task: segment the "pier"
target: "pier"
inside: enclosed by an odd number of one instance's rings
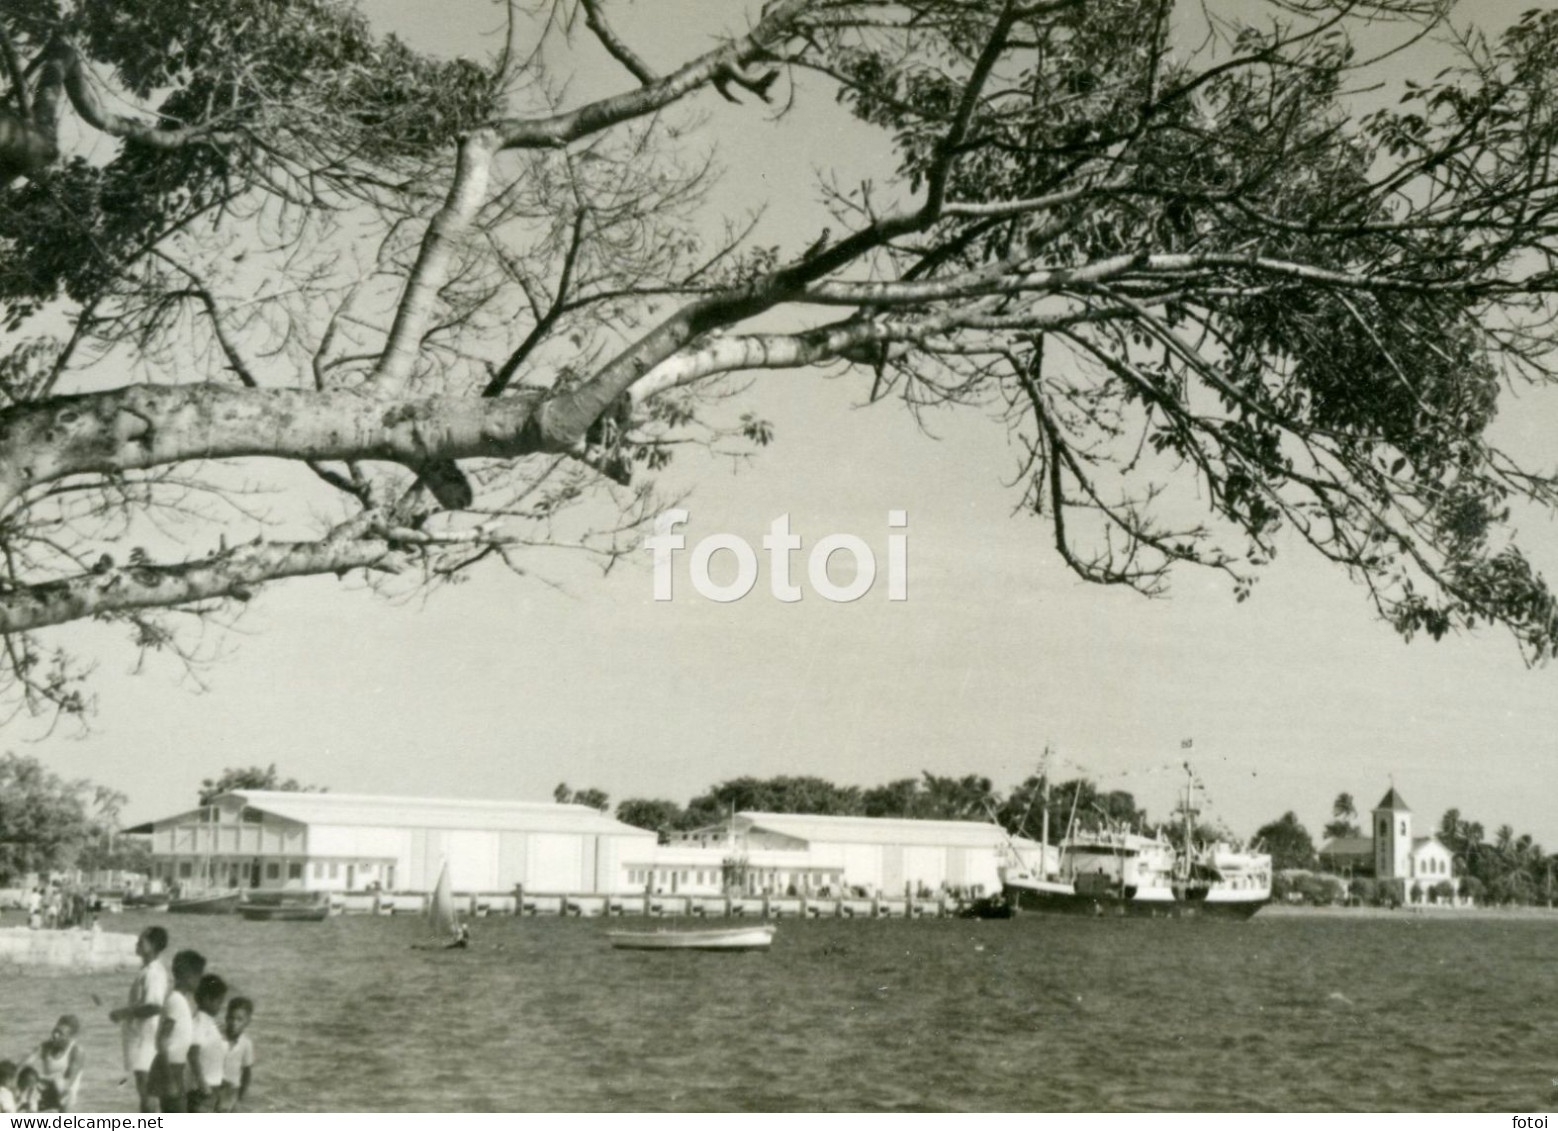
[[[530,892],[520,890],[508,892],[456,893],[455,902],[460,911],[473,917],[502,916],[722,918],[778,919],[793,918],[875,919],[880,918],[957,918],[973,901],[946,894],[926,897],[745,895]],[[422,892],[335,893],[331,904],[336,913],[351,915],[390,915],[425,914],[429,896]]]

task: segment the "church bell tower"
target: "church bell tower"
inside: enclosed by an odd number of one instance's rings
[[[1393,786],[1372,812],[1375,873],[1377,879],[1408,879],[1412,846],[1411,811]]]

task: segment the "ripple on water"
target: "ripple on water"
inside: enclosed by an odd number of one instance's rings
[[[200,948],[235,990],[256,999],[257,1108],[264,1110],[866,1110],[1524,1110],[1549,1104],[1558,1021],[1538,1004],[1558,993],[1558,967],[1550,961],[1558,920],[1420,920],[1274,917],[1245,923],[1025,919],[1014,922],[784,921],[770,953],[744,955],[627,953],[608,948],[600,921],[487,919],[476,926],[478,948],[463,955],[410,950],[423,928],[418,920],[353,918],[317,924],[253,924],[237,919],[163,919],[177,946]],[[134,1107],[106,1012],[123,997],[128,977],[11,979],[0,1012],[0,1056],[22,1054],[63,1011],[82,1015],[90,1063],[82,1110],[123,1111]],[[150,920],[125,915],[111,926],[131,932]]]

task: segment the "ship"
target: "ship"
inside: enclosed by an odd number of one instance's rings
[[[1030,912],[1092,916],[1169,917],[1213,916],[1246,919],[1254,915],[1271,900],[1272,861],[1270,855],[1230,839],[1198,841],[1194,831],[1190,786],[1179,813],[1183,819],[1175,837],[1160,828],[1149,835],[1114,824],[1092,830],[1070,829],[1053,852],[1048,846],[1047,811],[1043,853],[1037,867],[1011,851],[1000,871],[1004,902],[1013,914]]]

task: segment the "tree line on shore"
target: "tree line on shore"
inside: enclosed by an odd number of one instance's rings
[[[1547,854],[1529,833],[1517,834],[1511,824],[1501,824],[1490,837],[1483,822],[1463,818],[1460,808],[1445,811],[1435,832],[1452,857],[1453,876],[1459,881],[1460,894],[1480,903],[1511,904],[1551,903],[1558,895],[1558,855]],[[1292,810],[1261,827],[1255,834],[1272,856],[1275,872],[1312,872],[1323,864],[1321,848],[1332,841],[1365,838],[1352,794],[1343,792],[1334,800],[1331,820],[1323,828],[1324,840],[1320,848]],[[1402,892],[1370,876],[1348,876],[1347,895],[1362,902],[1445,900],[1454,895],[1454,885],[1447,882],[1415,883]],[[1295,878],[1291,886],[1302,898],[1328,902],[1330,885]]]
[[[616,804],[615,816],[625,824],[657,832],[665,841],[672,833],[721,825],[739,811],[796,814],[961,821],[996,821],[1010,834],[1039,839],[1047,810],[1051,840],[1057,839],[1072,823],[1088,829],[1107,823],[1146,828],[1149,816],[1128,790],[1104,790],[1085,776],[1052,783],[1040,772],[1004,792],[983,775],[943,776],[925,771],[918,777],[897,779],[875,786],[840,785],[815,776],[737,777],[714,785],[682,805],[668,799],[628,798]],[[554,799],[611,811],[609,795],[598,789],[573,791],[563,782],[554,792]]]

